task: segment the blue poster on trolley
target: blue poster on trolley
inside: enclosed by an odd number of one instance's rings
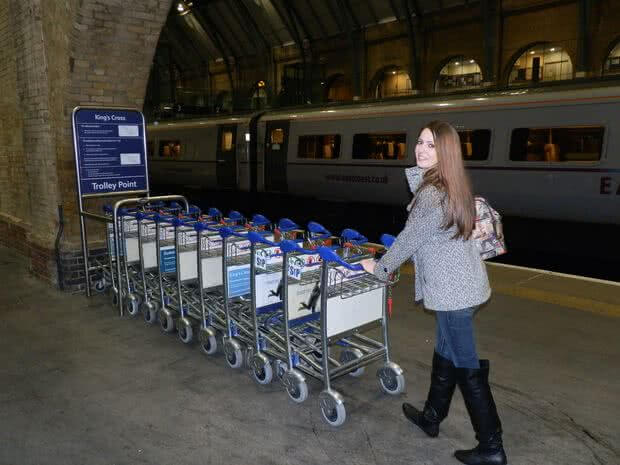
[[[139,111],[129,110],[78,108],[73,112],[73,129],[76,166],[81,195],[104,194],[133,191],[148,191],[148,175],[145,148],[145,128],[144,117]]]

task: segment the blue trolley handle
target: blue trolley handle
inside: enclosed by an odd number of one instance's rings
[[[311,255],[317,254],[317,250],[311,250],[300,247],[298,243],[292,240],[284,240],[277,244],[283,252],[287,253],[296,252],[302,254],[307,254],[305,255],[313,254]]]
[[[257,226],[264,226],[269,225],[271,224],[270,220],[263,215],[259,214],[255,214],[252,218],[252,222],[251,220],[252,225]]]
[[[339,257],[331,248],[324,246],[320,246],[317,250],[322,259],[326,262],[332,262],[342,266],[352,271],[365,271],[361,264],[350,264]]]
[[[380,242],[387,248],[391,247],[394,242],[396,239],[396,237],[392,235],[388,234],[383,234],[380,238]]]
[[[209,208],[207,212],[207,215],[211,217],[220,218],[223,216],[220,210],[214,207],[210,208]]]
[[[300,227],[293,221],[288,218],[281,218],[278,224],[278,229],[283,232],[289,232],[293,230],[300,229]]]
[[[247,239],[249,239],[252,244],[261,243],[271,246],[276,247],[280,245],[279,243],[276,243],[265,238],[261,233],[255,231],[251,231],[246,234]]]
[[[309,232],[315,235],[312,239],[327,239],[331,237],[331,233],[319,223],[312,221],[310,221],[307,226]]]
[[[348,242],[349,242],[355,245],[361,245],[368,242],[368,238],[357,231],[353,229],[347,228],[341,232],[341,238]]]
[[[239,212],[235,210],[231,210],[229,213],[228,218],[231,219],[229,220],[240,221],[244,219],[244,216]]]

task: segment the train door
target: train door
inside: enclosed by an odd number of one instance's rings
[[[220,189],[235,189],[237,185],[236,135],[237,131],[237,125],[218,125],[216,161],[216,169],[217,187]]]
[[[266,127],[264,157],[264,175],[265,191],[287,192],[287,155],[288,147],[289,121],[266,121]]]

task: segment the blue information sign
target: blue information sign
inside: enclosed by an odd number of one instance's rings
[[[148,178],[145,148],[145,135],[144,118],[140,112],[133,110],[123,110],[80,108],[73,113],[74,148],[81,194],[101,194],[132,191],[148,191]]]

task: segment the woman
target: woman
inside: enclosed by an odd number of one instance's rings
[[[478,359],[474,338],[473,318],[476,308],[490,298],[490,289],[485,267],[471,235],[475,222],[475,206],[469,182],[463,166],[459,135],[449,123],[433,121],[421,131],[415,149],[417,165],[405,171],[414,198],[407,208],[410,212],[405,227],[385,255],[377,262],[371,259],[362,261],[365,270],[384,280],[405,261],[412,258],[415,268],[415,301],[422,301],[426,308],[436,312],[437,333],[428,398],[422,411],[407,403],[402,404],[404,415],[431,437],[437,437],[440,423],[447,415],[456,384],[461,389],[479,444],[475,449],[455,451],[455,458],[466,464],[507,464],[503,448],[501,425],[488,382],[489,361]]]

